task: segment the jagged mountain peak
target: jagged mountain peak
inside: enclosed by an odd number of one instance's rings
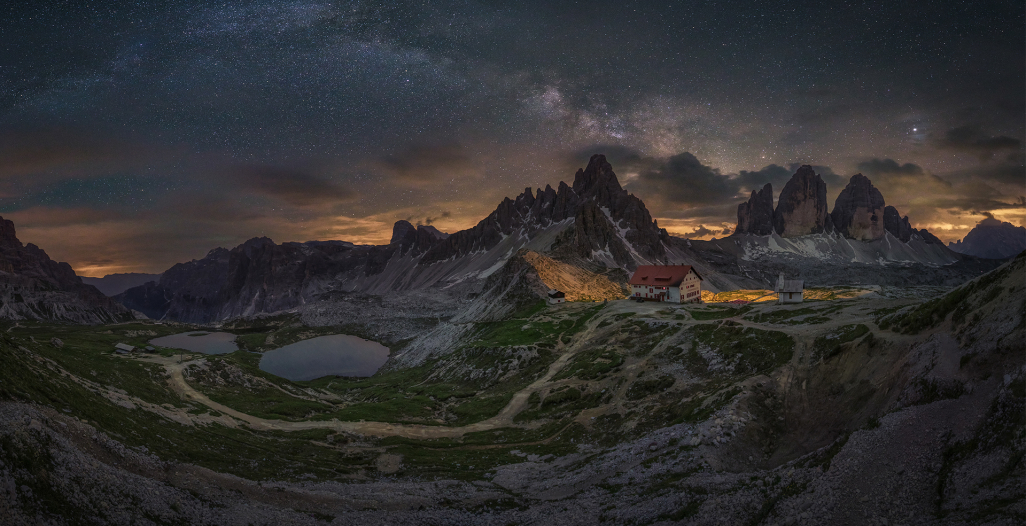
[[[793,237],[821,233],[830,229],[827,217],[826,185],[821,176],[809,165],[802,165],[788,181],[782,190],[773,214],[773,223],[775,231],[783,237]]]
[[[590,159],[586,168],[577,170],[572,188],[580,197],[596,197],[600,202],[607,201],[614,196],[626,195],[626,191],[621,186],[610,164],[602,154],[595,154]]]
[[[13,221],[4,219],[0,216],[0,246],[5,247],[22,247],[21,243],[16,236],[16,230]]]
[[[389,244],[400,243],[409,235],[415,232],[416,228],[408,221],[404,220],[397,220],[393,226],[393,231]]]
[[[773,192],[771,183],[767,183],[758,191],[752,191],[749,200],[738,205],[738,221],[734,234],[750,233],[757,235],[770,235],[773,230]]]
[[[837,197],[833,210],[830,214],[833,226],[838,232],[847,237],[864,241],[879,239],[884,236],[884,215],[885,201],[880,191],[874,186],[869,178],[858,172],[850,178],[849,182]]]

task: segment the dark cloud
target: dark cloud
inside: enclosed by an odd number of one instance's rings
[[[119,228],[153,227],[133,238],[99,228],[93,237],[55,231],[52,244],[83,247],[85,237],[104,255],[113,244],[124,248],[119,257],[152,260],[160,243],[168,258],[205,253],[208,243],[229,245],[265,231],[286,239],[326,232],[336,239],[388,240],[386,222],[413,213],[424,224],[473,225],[501,199],[529,185],[566,180],[595,153],[605,153],[625,186],[643,198],[654,216],[691,229],[702,222],[715,232],[735,216],[738,192],[772,182],[777,194],[797,167],[779,161],[795,159],[844,168],[845,178],[816,165],[832,193],[842,189],[860,151],[910,159],[956,184],[979,180],[1000,193],[966,197],[958,206],[1010,201],[1023,193],[1023,13],[1016,3],[955,4],[950,2],[806,4],[779,9],[765,2],[698,3],[682,18],[664,4],[597,1],[587,8],[542,1],[429,3],[352,1],[344,4],[256,0],[239,3],[138,2],[105,9],[89,3],[16,2],[4,22],[0,52],[0,212],[91,208],[132,217]],[[929,186],[893,184],[882,192],[895,203],[964,198],[928,179]],[[796,27],[813,27],[827,38],[813,46],[793,35]],[[880,181],[907,181],[920,175],[892,172]],[[94,221],[82,211],[65,214],[68,221]],[[876,32],[867,40],[865,27],[851,20],[871,20]],[[777,159],[777,166],[733,174],[765,163]],[[940,148],[923,148],[918,137],[928,137]],[[930,27],[929,39],[908,28]]]
[[[919,178],[928,179],[946,186],[951,187],[951,183],[944,179],[938,176],[928,172],[918,165],[911,163],[900,164],[896,161],[888,158],[882,159],[876,158],[861,162],[857,165],[857,169],[869,178],[896,179],[909,178],[914,179]]]
[[[675,205],[684,205],[688,207],[714,204],[733,199],[737,196],[739,189],[738,181],[721,174],[718,169],[705,165],[690,153],[684,152],[657,163],[653,163],[652,167],[640,173],[638,177],[627,185],[627,189],[645,199],[649,199]]]
[[[226,174],[228,181],[239,187],[261,195],[278,199],[293,205],[300,206],[351,200],[356,196],[354,191],[300,170],[261,165],[243,165],[230,168]]]
[[[474,170],[472,159],[461,145],[453,143],[433,145],[418,144],[408,147],[396,153],[385,156],[380,160],[380,165],[391,175],[399,179],[414,182],[433,182],[447,178],[463,177]]]
[[[761,189],[767,183],[771,183],[775,194],[779,192],[794,173],[794,171],[775,164],[771,164],[757,171],[740,171],[738,178],[742,188],[748,191]]]
[[[123,170],[150,164],[169,153],[145,144],[75,127],[19,127],[0,131],[0,178],[31,177],[38,182],[69,178],[77,178],[109,175],[111,171]]]
[[[714,234],[714,232],[703,225],[699,225],[695,230],[689,233],[685,234],[685,238],[698,238],[708,236]]]
[[[452,213],[446,210],[435,216],[408,216],[402,219],[415,225],[425,225],[430,226],[440,220],[452,217]]]
[[[849,178],[837,173],[829,166],[815,165],[811,165],[815,173],[819,174],[826,184],[828,189],[828,194],[833,188],[838,190],[848,183]],[[790,163],[788,167],[793,175],[804,163]]]
[[[859,171],[868,176],[882,174],[925,175],[925,171],[918,165],[911,163],[906,163],[902,165],[892,159],[877,159],[875,158],[870,160],[861,162],[857,165]]]
[[[995,163],[983,165],[969,169],[956,171],[946,175],[950,177],[967,178],[974,177],[986,181],[991,181],[1002,184],[1018,186],[1020,188],[1026,189],[1026,166],[1020,162],[1019,164],[1005,163]]]
[[[1022,144],[1021,140],[1007,136],[994,136],[984,132],[980,126],[974,125],[967,125],[948,130],[939,144],[943,148],[970,152],[976,154],[983,160],[992,159],[996,153],[1005,150],[1019,150]]]

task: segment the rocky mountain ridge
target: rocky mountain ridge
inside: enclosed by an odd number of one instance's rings
[[[106,323],[131,319],[131,314],[125,307],[102,294],[96,287],[83,283],[68,263],[54,261],[39,247],[31,243],[24,245],[17,237],[13,222],[0,217],[0,318],[19,320],[23,319],[64,321],[78,323]]]
[[[415,226],[403,219],[395,223],[389,245],[361,246],[339,241],[276,244],[268,238],[254,238],[233,249],[214,249],[205,258],[172,266],[159,281],[130,289],[118,296],[120,302],[155,319],[166,318],[200,323],[298,307],[334,291],[378,293],[441,286],[478,290],[480,280],[489,277],[520,249],[557,253],[562,258],[604,267],[633,268],[638,264],[667,261],[670,237],[653,219],[642,201],[622,188],[604,155],[593,155],[586,167],[577,171],[572,186],[562,183],[533,191],[530,187],[514,199],[505,198],[493,212],[472,228],[447,235],[428,225]]]
[[[514,199],[505,198],[494,211],[470,229],[448,234],[403,220],[395,222],[389,244],[373,246],[334,241],[277,244],[267,238],[254,238],[230,250],[219,247],[202,259],[172,266],[158,281],[128,290],[117,297],[123,304],[152,318],[202,323],[300,308],[353,292],[382,296],[410,291],[439,290],[453,298],[473,298],[487,290],[486,281],[525,250],[545,257],[516,264],[557,269],[565,276],[576,275],[567,266],[579,269],[581,276],[566,283],[582,283],[615,268],[609,290],[619,286],[638,264],[692,264],[701,271],[705,291],[769,287],[779,271],[808,273],[809,284],[841,284],[875,279],[880,282],[899,283],[913,275],[919,282],[960,282],[981,269],[971,265],[947,268],[964,258],[907,226],[907,220],[895,220],[886,209],[876,215],[880,224],[894,224],[895,236],[850,244],[833,230],[832,216],[825,211],[825,185],[811,167],[803,167],[786,189],[781,203],[772,211],[772,187],[767,185],[739,209],[739,224],[745,229],[772,234],[739,234],[712,243],[674,238],[656,224],[642,201],[624,190],[604,155],[594,155],[586,167],[577,171],[572,184],[535,190],[528,188]],[[834,206],[849,227],[869,231],[852,218],[873,219],[858,206]],[[793,237],[780,237],[774,228],[781,223]],[[864,272],[851,273],[851,265],[865,266]],[[893,238],[905,234],[905,243]]]
[[[988,217],[979,222],[963,239],[948,244],[948,248],[959,253],[989,259],[1002,259],[1012,257],[1026,249],[1026,227],[1016,226],[1008,222],[1004,222]]]
[[[908,243],[914,236],[928,244],[943,244],[940,240],[924,229],[918,230],[912,228],[907,216],[902,217],[894,207],[887,205],[881,192],[862,173],[854,174],[835,201],[833,210],[827,213],[826,200],[826,184],[810,165],[802,165],[795,173],[782,190],[775,210],[773,206],[772,184],[768,183],[758,192],[753,191],[748,201],[739,204],[734,235],[749,234],[760,236],[776,234],[783,238],[792,238],[822,233],[835,234],[844,238],[865,241],[881,240],[888,233],[901,242]]]

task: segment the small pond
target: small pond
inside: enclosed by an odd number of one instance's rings
[[[226,354],[238,350],[235,340],[236,336],[230,333],[220,332],[193,331],[152,339],[150,343],[157,346],[180,349],[207,354]]]
[[[313,338],[295,343],[264,353],[259,363],[259,368],[264,371],[294,381],[305,381],[331,375],[357,377],[367,377],[373,375],[387,360],[389,352],[388,348],[378,343],[349,335],[327,335]]]

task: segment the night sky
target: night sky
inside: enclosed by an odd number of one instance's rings
[[[176,262],[198,258],[216,246],[232,247],[251,237],[266,235],[276,242],[339,239],[360,243],[387,243],[394,221],[405,219],[451,232],[474,225],[504,197],[571,178],[593,153],[605,153],[626,188],[644,200],[661,226],[680,236],[721,237],[735,225],[737,204],[754,188],[771,181],[777,194],[798,164],[813,164],[827,181],[830,204],[853,173],[863,172],[915,227],[927,228],[945,241],[956,240],[987,215],[1022,226],[1026,217],[1024,154],[1026,27],[1022,2],[843,2],[839,3],[731,2],[433,2],[429,3],[183,2],[20,2],[4,9],[0,23],[0,215],[15,221],[21,241],[36,243],[83,275],[162,271]]]

